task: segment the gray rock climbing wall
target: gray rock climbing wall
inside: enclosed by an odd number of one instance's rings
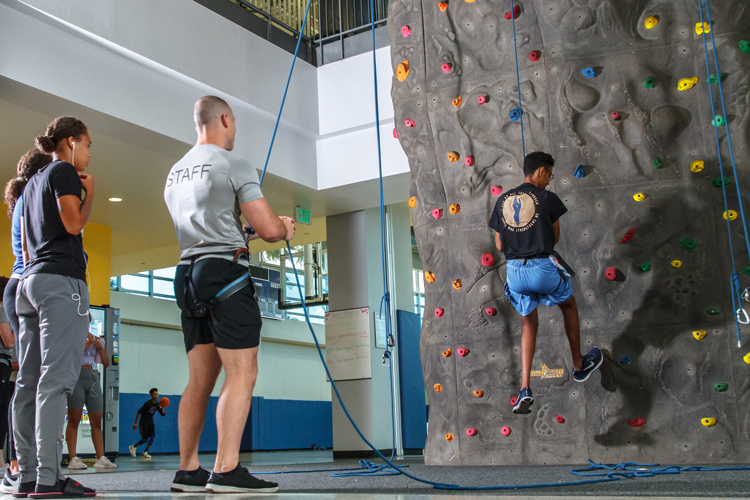
[[[519,464],[640,461],[669,463],[738,462],[750,460],[750,366],[743,359],[750,346],[750,330],[744,330],[743,347],[738,350],[730,292],[731,262],[721,189],[712,184],[720,174],[702,40],[695,30],[700,20],[698,1],[523,0],[516,21],[526,151],[543,150],[553,154],[557,163],[552,186],[571,210],[562,220],[562,239],[557,249],[575,269],[574,290],[580,309],[583,350],[595,344],[605,350],[605,365],[583,385],[572,382],[572,364],[559,310],[542,308],[532,384],[536,401],[529,416],[512,415],[510,399],[520,389],[520,318],[504,296],[505,260],[495,249],[487,222],[500,188],[509,189],[522,182],[521,122],[508,117],[518,103],[511,20],[506,19],[511,0],[391,0],[389,18],[396,134],[409,159],[412,175],[410,202],[418,246],[425,269],[429,274],[421,351],[431,416],[425,457],[429,464]],[[749,190],[748,162],[750,54],[740,50],[739,41],[750,38],[750,4],[745,0],[712,1],[713,32],[716,37],[731,133],[742,186]],[[739,218],[730,222],[743,289],[750,281],[741,268],[750,266]],[[718,129],[727,174],[731,177],[725,126]],[[734,181],[729,188],[729,209],[738,210]],[[677,90],[681,79],[699,77],[691,88]],[[619,242],[630,228],[636,228],[632,241]],[[702,172],[690,170],[697,159],[706,162]],[[703,418],[717,419],[714,427],[703,426]],[[725,393],[714,390],[716,384],[729,384]],[[594,68],[595,78],[584,76],[584,68]],[[481,263],[484,253],[490,253],[494,262]],[[586,176],[573,175],[580,164]],[[702,341],[692,333],[706,331]],[[614,281],[605,276],[613,267]],[[655,85],[643,85],[652,76]]]

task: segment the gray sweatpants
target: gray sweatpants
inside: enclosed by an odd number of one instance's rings
[[[20,323],[19,344],[19,369],[13,403],[14,434],[20,471],[20,482],[35,481],[39,484],[51,486],[64,477],[61,468],[65,411],[68,395],[72,392],[80,373],[88,325],[89,296],[86,284],[81,280],[53,274],[34,274],[19,282],[16,298],[16,305]]]

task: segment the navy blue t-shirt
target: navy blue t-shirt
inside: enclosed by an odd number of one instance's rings
[[[69,162],[55,161],[43,168],[30,179],[23,192],[23,212],[27,251],[29,258],[23,276],[26,277],[36,273],[61,275],[86,281],[86,265],[81,234],[75,235],[68,233],[62,221],[58,206],[57,199],[67,195],[74,195],[81,199],[82,186],[78,173]]]
[[[141,416],[140,425],[150,425],[154,424],[154,414],[160,409],[160,405],[152,400],[148,400],[137,412]]]
[[[558,196],[554,193],[537,187],[529,183],[525,183],[505,193],[497,202],[488,225],[494,230],[499,233],[506,259],[518,259],[531,257],[542,254],[552,254],[555,244],[555,238],[553,225],[560,217],[566,213],[567,209]]]

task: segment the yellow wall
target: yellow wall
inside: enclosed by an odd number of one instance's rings
[[[10,228],[11,224],[10,220],[5,214],[6,206],[4,203],[0,203],[0,210],[3,210],[0,214],[0,276],[10,277],[13,265],[15,259],[12,253]]]
[[[111,252],[111,227],[89,221],[86,225],[83,232],[84,249],[88,255],[88,265],[90,296],[90,304],[99,306],[110,303]]]

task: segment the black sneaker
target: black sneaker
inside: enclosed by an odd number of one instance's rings
[[[270,493],[274,493],[278,491],[278,484],[266,481],[256,478],[249,473],[247,469],[238,464],[237,468],[230,472],[224,473],[220,473],[212,472],[205,487],[205,491],[212,493],[242,493],[247,492]]]
[[[200,467],[197,471],[191,471],[187,472],[178,470],[176,474],[170,489],[174,492],[205,492],[205,488],[210,475],[208,471]]]
[[[603,355],[601,351],[598,347],[594,346],[583,358],[582,370],[573,371],[573,377],[576,382],[583,382],[587,380],[594,371],[600,367],[603,362]]]
[[[35,493],[36,481],[31,481],[27,482],[18,482],[17,492],[13,493],[14,498],[27,498],[29,493]]]
[[[512,412],[518,414],[527,414],[531,413],[530,408],[534,401],[532,393],[529,387],[524,387],[520,392],[517,398],[516,404],[514,406]]]
[[[91,497],[96,496],[96,490],[85,487],[73,479],[69,477],[64,479],[58,479],[55,485],[51,486],[39,484],[36,484],[35,492],[29,493],[27,498],[38,499],[54,498],[58,499]]]

